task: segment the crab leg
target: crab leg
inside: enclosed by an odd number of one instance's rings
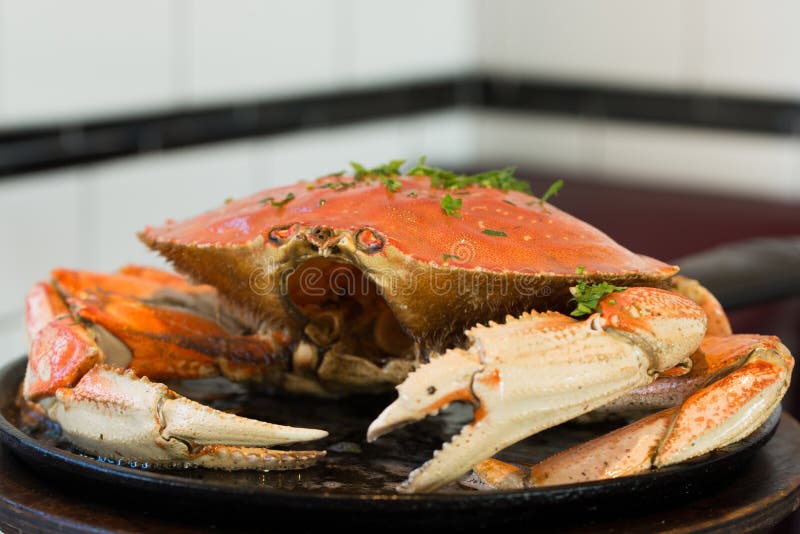
[[[479,463],[474,470],[481,480],[491,486],[506,489],[572,483],[619,477],[681,462],[734,442],[748,435],[765,421],[776,407],[788,387],[793,361],[787,349],[774,337],[751,335],[710,336],[703,341],[696,361],[704,362],[706,379],[712,383],[691,394],[680,406],[663,410],[615,431],[562,452],[532,466],[529,471],[492,459]],[[716,380],[720,373],[724,374],[723,378]]]
[[[465,350],[450,350],[412,374],[398,387],[399,397],[369,427],[368,438],[372,440],[400,425],[416,421],[434,413],[453,400],[468,400],[476,406],[474,420],[419,469],[412,472],[400,490],[407,492],[432,491],[456,479],[474,465],[513,443],[610,402],[632,388],[652,382],[659,372],[673,367],[693,353],[704,336],[706,322],[703,310],[689,300],[673,293],[651,288],[632,288],[620,293],[614,293],[601,302],[600,311],[585,321],[578,321],[557,313],[526,314],[519,318],[508,317],[505,324],[476,327],[467,332],[469,347]]]
[[[191,286],[178,276],[153,269],[128,266],[116,274],[108,274],[60,269],[53,272],[54,285],[65,296],[71,312],[79,319],[85,322],[107,351],[115,366],[129,368],[152,379],[199,378],[222,375],[233,380],[265,382],[275,384],[282,379],[290,357],[290,337],[279,328],[257,335],[242,335],[243,327],[219,308],[214,290],[207,286]]]
[[[596,410],[593,414],[634,414],[638,416],[644,412],[651,412],[679,405],[690,395],[714,379],[732,370],[724,365],[726,361],[731,365],[731,360],[723,357],[724,352],[714,348],[711,352],[703,350],[705,343],[700,350],[696,351],[687,362],[682,362],[677,366],[661,373],[653,383],[630,390],[616,400]],[[706,336],[730,336],[732,332],[731,327],[723,308],[714,295],[695,280],[680,276],[675,276],[671,279],[672,291],[689,299],[702,308],[708,319]],[[735,364],[741,363],[736,359]]]
[[[229,334],[217,326],[209,327],[209,320],[180,309],[135,307],[135,297],[109,293],[109,284],[124,282],[132,295],[153,297],[147,285],[163,288],[163,280],[152,280],[156,273],[146,271],[151,277],[138,281],[87,274],[83,278],[94,276],[94,291],[76,290],[68,308],[57,289],[46,283],[36,284],[28,294],[26,314],[31,347],[23,391],[24,398],[35,410],[60,424],[64,435],[79,448],[101,457],[153,465],[201,466],[228,469],[289,469],[307,467],[325,454],[318,451],[277,451],[267,447],[319,439],[327,435],[325,431],[281,426],[220,412],[180,396],[166,386],[138,375],[144,368],[161,377],[186,377],[207,376],[184,362],[201,361],[207,363],[208,375],[219,374],[212,350],[243,351],[253,347],[257,356],[273,349],[267,338],[261,345],[255,339]],[[158,333],[175,326],[177,335],[159,340]],[[181,365],[167,363],[173,353],[185,359]],[[209,333],[208,346],[196,342],[203,332]],[[246,371],[257,362],[239,363]],[[56,278],[60,282],[66,279],[61,271]],[[132,324],[122,321],[127,312]],[[237,368],[220,366],[222,372]],[[168,360],[155,366],[153,361]],[[70,306],[78,318],[70,314]]]

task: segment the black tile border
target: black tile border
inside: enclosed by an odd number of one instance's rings
[[[109,119],[25,129],[0,131],[0,176],[11,176],[23,173],[170,149],[238,139],[273,135],[303,130],[461,107],[558,114],[567,116],[686,126],[787,136],[800,135],[800,101],[785,101],[685,92],[670,92],[563,81],[526,79],[495,75],[465,75],[434,80],[416,81],[323,94],[239,102],[223,105],[148,113]]]

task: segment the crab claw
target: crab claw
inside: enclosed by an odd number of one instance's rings
[[[74,388],[62,388],[57,391],[55,401],[47,409],[49,417],[59,423],[65,436],[78,447],[100,457],[122,458],[126,461],[161,466],[199,466],[226,469],[294,469],[306,467],[325,455],[324,451],[291,451],[269,450],[269,446],[321,439],[327,436],[327,431],[281,426],[221,412],[182,397],[163,384],[140,378],[130,371],[123,371],[100,364],[84,375]]]
[[[280,348],[286,345],[276,336],[258,338],[230,333],[200,313],[178,306],[181,294],[191,301],[189,292],[182,293],[187,282],[159,271],[128,267],[122,275],[105,275],[75,271],[57,271],[55,283],[36,283],[26,299],[26,322],[31,341],[28,366],[22,390],[22,401],[35,412],[60,424],[63,436],[83,451],[116,461],[157,466],[199,466],[223,469],[298,469],[315,463],[325,452],[270,450],[271,446],[319,439],[328,435],[325,431],[276,425],[221,412],[182,397],[162,384],[142,376],[191,378],[224,372],[227,376],[242,372],[248,379],[251,369],[257,372],[260,367],[246,358],[251,356],[264,367],[281,367]],[[69,298],[71,309],[55,285],[81,295]],[[159,306],[151,300],[158,294],[167,295],[170,305]],[[278,353],[274,363],[269,356]]]
[[[435,413],[452,400],[467,400],[475,405],[474,419],[438,451],[431,460],[413,472],[398,489],[403,492],[433,491],[457,479],[475,465],[505,448],[537,432],[564,422],[604,405],[633,388],[651,383],[658,373],[686,359],[698,346],[705,332],[706,322],[702,310],[688,299],[653,288],[631,288],[624,293],[613,293],[613,302],[601,302],[600,311],[582,322],[556,313],[530,313],[517,318],[508,316],[505,323],[476,327],[467,332],[469,348],[450,350],[423,366],[398,387],[400,397],[383,412],[370,427],[368,436],[372,440],[391,429]]]
[[[460,349],[453,349],[434,359],[419,370],[408,375],[405,381],[397,387],[398,399],[388,406],[368,428],[367,439],[371,442],[399,427],[421,420],[427,416],[432,416],[456,400],[478,404],[472,393],[472,384],[473,376],[480,371],[483,367],[477,355]]]

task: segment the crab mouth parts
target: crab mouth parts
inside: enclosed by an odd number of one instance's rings
[[[418,345],[405,329],[385,300],[378,286],[355,265],[329,258],[316,257],[304,260],[287,278],[286,289],[291,308],[301,316],[303,337],[296,350],[293,362],[296,370],[315,371],[321,380],[353,385],[356,376],[346,376],[350,373],[371,375],[376,382],[394,383],[401,377],[377,376],[392,362],[405,361],[411,363],[417,358]],[[361,370],[357,370],[359,360],[363,362]]]

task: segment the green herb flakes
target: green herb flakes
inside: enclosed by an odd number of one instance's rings
[[[462,258],[457,255],[453,254],[443,254],[443,256],[442,257],[445,262],[451,259],[460,260]]]
[[[282,207],[289,202],[295,198],[295,195],[290,191],[282,200],[278,201],[273,198],[275,197],[266,197],[260,200],[260,204],[265,205],[268,203],[275,207]]]
[[[381,176],[380,179],[381,181],[390,192],[396,192],[400,190],[402,184],[398,179],[393,176]]]
[[[362,181],[368,177],[377,177],[382,176],[387,177],[392,176],[396,176],[400,174],[400,169],[405,162],[405,160],[393,160],[388,163],[383,164],[369,169],[357,162],[351,162],[350,164],[354,171],[354,178],[358,181]]]
[[[407,172],[408,175],[422,175],[430,177],[432,187],[448,189],[463,189],[474,185],[487,188],[496,188],[504,191],[515,190],[530,193],[530,187],[528,183],[513,176],[516,169],[512,167],[496,170],[492,170],[472,175],[459,174],[439,168],[426,165],[426,160],[423,155],[414,167]]]
[[[540,198],[539,203],[540,205],[544,205],[550,197],[559,195],[558,193],[564,184],[564,180],[560,179],[550,185],[550,186],[542,197]]]
[[[447,215],[454,216],[458,218],[462,218],[460,212],[462,205],[462,199],[458,198],[453,198],[451,195],[447,194],[442,198],[440,204],[442,208]]]
[[[623,291],[628,288],[617,286],[604,282],[597,284],[589,284],[582,280],[572,291],[573,295],[572,301],[576,302],[576,308],[569,314],[574,317],[579,317],[590,314],[596,311],[599,301],[608,294],[619,291]]]
[[[485,228],[482,232],[487,235],[503,237],[507,237],[507,235],[505,232],[491,229]]]

